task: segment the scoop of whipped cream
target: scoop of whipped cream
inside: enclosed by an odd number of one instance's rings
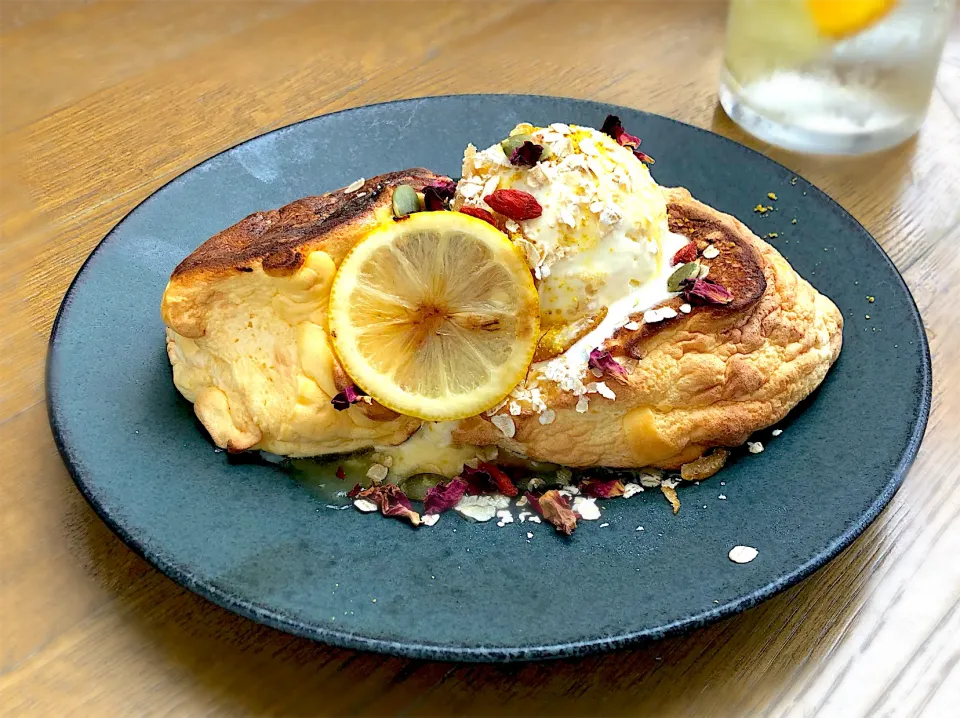
[[[519,189],[534,196],[543,209],[540,217],[520,222],[507,221],[506,230],[521,249],[539,282],[542,325],[546,327],[567,323],[611,305],[659,276],[665,262],[662,242],[668,233],[665,197],[644,163],[610,136],[590,128],[556,123],[544,128],[520,123],[510,135],[530,135],[531,141],[545,148],[540,160],[532,167],[512,165],[500,143],[479,152],[472,144],[466,148],[455,205],[490,209],[483,199],[498,189]]]

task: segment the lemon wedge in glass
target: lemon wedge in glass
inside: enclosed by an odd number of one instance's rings
[[[349,377],[377,402],[402,414],[432,421],[454,420],[478,414],[500,402],[526,376],[539,335],[539,300],[531,273],[521,253],[504,234],[486,222],[458,212],[418,212],[401,221],[391,221],[358,243],[342,261],[331,288],[329,320],[335,351]]]
[[[744,84],[769,74],[779,68],[797,68],[816,59],[828,51],[837,43],[870,28],[884,18],[897,4],[897,0],[734,0],[731,4],[728,26],[726,55],[728,67],[740,83]]]
[[[855,34],[869,27],[885,16],[896,4],[897,0],[806,0],[808,10],[819,33],[830,38],[839,39]]]

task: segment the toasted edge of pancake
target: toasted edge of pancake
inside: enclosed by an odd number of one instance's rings
[[[181,335],[196,338],[203,335],[203,303],[207,300],[206,291],[219,280],[242,273],[261,269],[270,276],[289,276],[300,270],[310,252],[321,248],[337,266],[349,250],[368,232],[393,215],[391,207],[393,189],[402,184],[412,185],[418,192],[436,180],[446,178],[423,168],[415,168],[371,177],[352,192],[343,187],[323,195],[302,198],[275,210],[256,212],[205,241],[175,268],[165,293],[161,311],[164,322]]]

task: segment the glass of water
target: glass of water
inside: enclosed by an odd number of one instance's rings
[[[927,109],[956,0],[731,0],[725,58],[720,84],[720,101],[727,114],[742,128],[761,139],[786,149],[823,154],[857,154],[891,147],[918,131]]]

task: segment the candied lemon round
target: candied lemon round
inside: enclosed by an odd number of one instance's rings
[[[334,348],[348,376],[375,400],[398,413],[433,421],[450,420],[476,415],[500,402],[527,373],[539,334],[539,300],[531,273],[520,252],[504,234],[486,222],[459,212],[417,212],[401,222],[390,222],[357,244],[340,264],[331,289],[329,316]]]
[[[808,7],[818,31],[823,35],[838,39],[860,32],[884,17],[896,4],[897,0],[807,0]]]

